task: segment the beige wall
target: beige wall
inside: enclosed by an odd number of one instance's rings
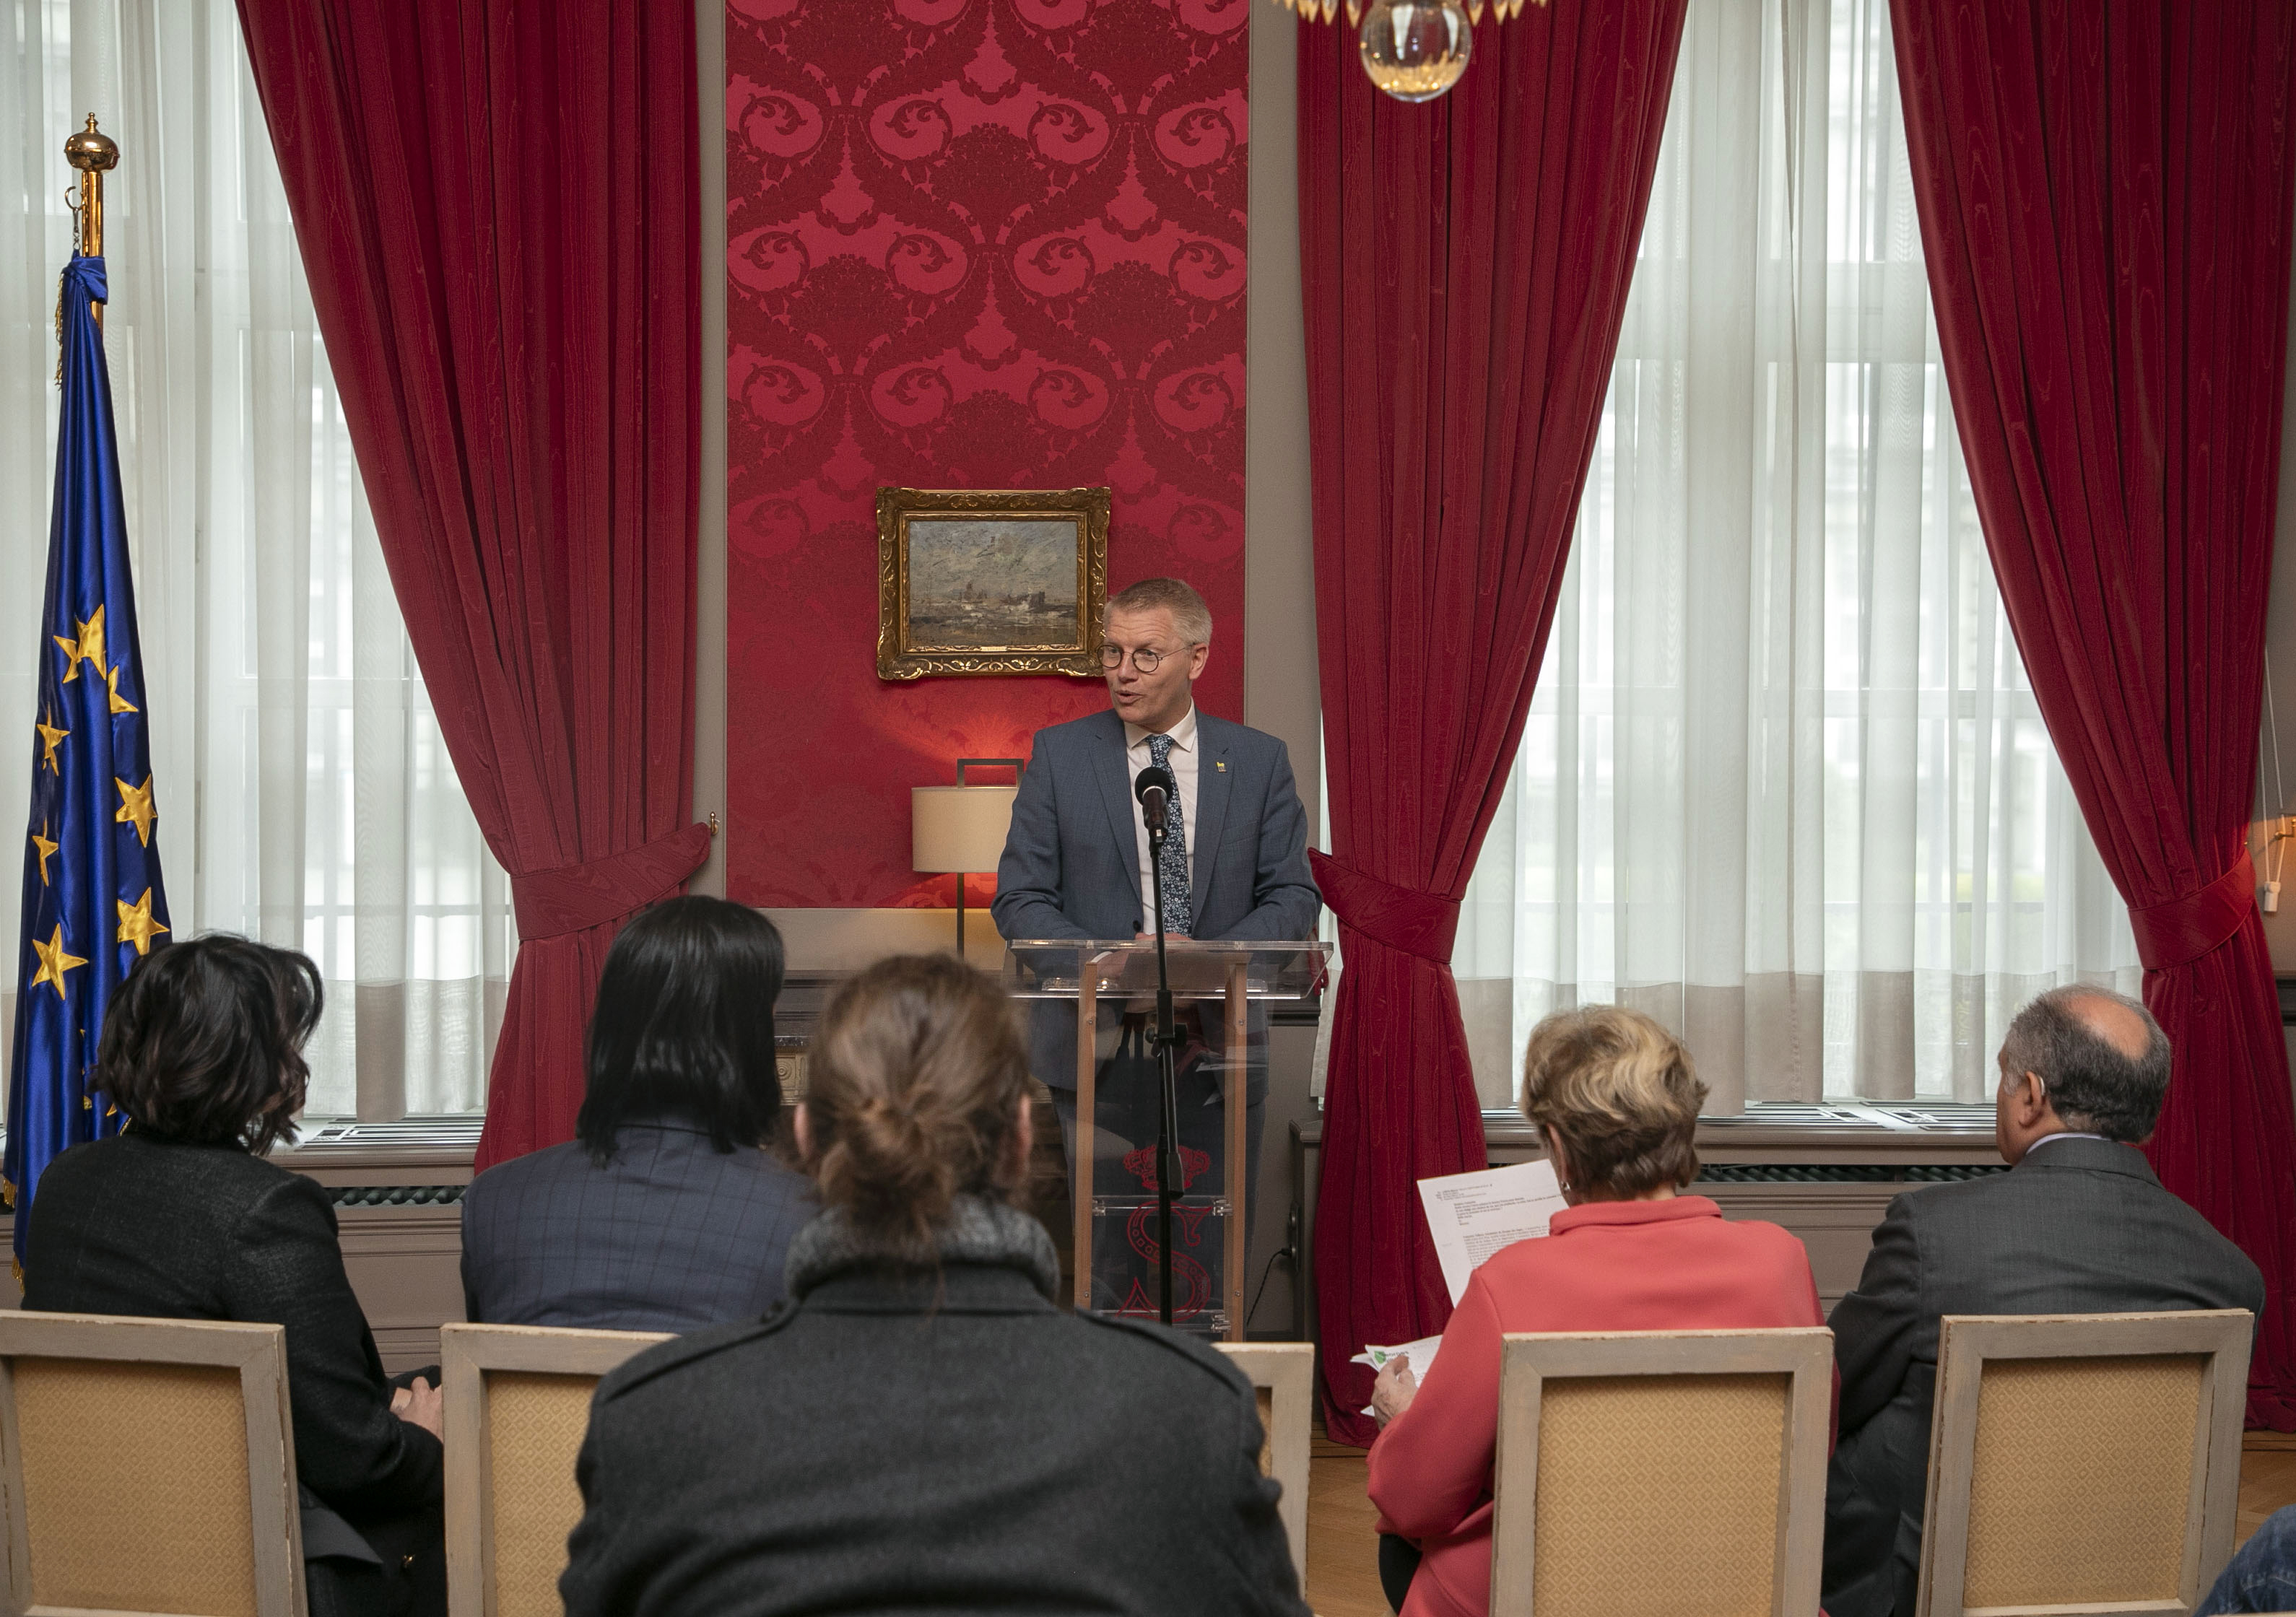
[[[1310,828],[1320,823],[1320,713],[1315,620],[1305,357],[1296,168],[1296,20],[1291,11],[1261,4],[1250,11],[1251,172],[1249,241],[1250,281],[1247,334],[1247,553],[1246,722],[1286,741]]]
[[[2259,765],[2263,816],[2296,814],[2296,396],[2284,396],[2283,464],[2278,493],[2276,551],[2267,617],[2266,652],[2268,668],[2267,724]],[[2276,970],[2296,973],[2296,858],[2290,858],[2278,914],[2265,917],[2265,927]],[[2276,791],[2272,761],[2276,731],[2284,787]],[[2292,333],[2296,338],[2296,276],[2292,277]],[[2296,388],[2296,362],[2288,367],[2287,385]],[[2296,853],[2296,843],[2283,845],[2283,854]]]
[[[722,269],[701,276],[701,456],[697,607],[694,645],[696,701],[692,813],[695,819],[724,821],[726,747],[726,279]],[[705,266],[722,266],[726,260],[726,173],[724,0],[694,0],[697,50],[701,262]],[[692,891],[722,897],[726,892],[723,831],[690,885]]]
[[[1251,281],[1248,318],[1246,722],[1286,741],[1310,829],[1320,824],[1320,709],[1315,627],[1303,312],[1300,289],[1297,171],[1295,17],[1289,9],[1260,3],[1250,7],[1251,170],[1249,247]],[[1294,1315],[1296,1274],[1289,1266],[1269,1272],[1269,1256],[1285,1245],[1289,1208],[1297,1191],[1290,1144],[1291,1126],[1318,1115],[1310,1090],[1315,1039],[1313,1028],[1272,1029],[1257,1218],[1246,1278],[1247,1306],[1268,1272],[1263,1302],[1249,1325],[1263,1333],[1286,1326]]]

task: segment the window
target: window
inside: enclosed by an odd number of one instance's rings
[[[1521,752],[1464,905],[1455,962],[1484,1105],[1508,1105],[1529,1027],[1550,1009],[1595,1000],[1636,1005],[1686,1038],[1723,1113],[1749,1099],[1982,1099],[2006,1019],[2036,991],[2076,978],[2136,990],[2134,938],[2054,756],[2000,604],[1960,454],[1931,319],[1884,0],[1692,0],[1649,214],[1563,592]]]
[[[373,1119],[480,1109],[514,945],[505,878],[485,848],[448,760],[410,650],[360,485],[231,0],[12,0],[15,29],[0,58],[0,269],[9,292],[0,366],[0,567],[32,584],[0,598],[0,716],[17,736],[30,734],[56,428],[53,298],[73,239],[62,142],[91,110],[123,151],[106,188],[107,332],[151,715],[163,866],[177,934],[224,929],[305,950],[321,965],[329,1006],[311,1049],[310,1114]],[[0,824],[29,800],[29,748],[0,747]]]

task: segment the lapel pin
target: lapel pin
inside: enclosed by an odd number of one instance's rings
[[[1215,769],[1217,772],[1226,773],[1226,765],[1224,760],[1215,761]]]

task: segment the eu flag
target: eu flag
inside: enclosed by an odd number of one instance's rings
[[[63,272],[62,290],[62,417],[46,579],[23,886],[18,989],[4,1163],[0,1163],[16,1213],[13,1244],[20,1263],[38,1176],[68,1147],[117,1132],[126,1123],[90,1085],[98,1041],[111,997],[136,959],[167,942],[168,913],[153,830],[157,816],[150,762],[146,710],[108,371],[94,306],[108,297],[103,259],[79,256]]]

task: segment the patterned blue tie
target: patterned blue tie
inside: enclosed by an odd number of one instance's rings
[[[1161,892],[1165,928],[1169,934],[1192,935],[1193,920],[1190,895],[1190,871],[1184,813],[1177,790],[1167,808],[1168,832],[1157,867],[1158,883]],[[1168,757],[1173,744],[1170,736],[1159,734],[1148,739],[1152,764],[1157,767],[1169,769]]]

